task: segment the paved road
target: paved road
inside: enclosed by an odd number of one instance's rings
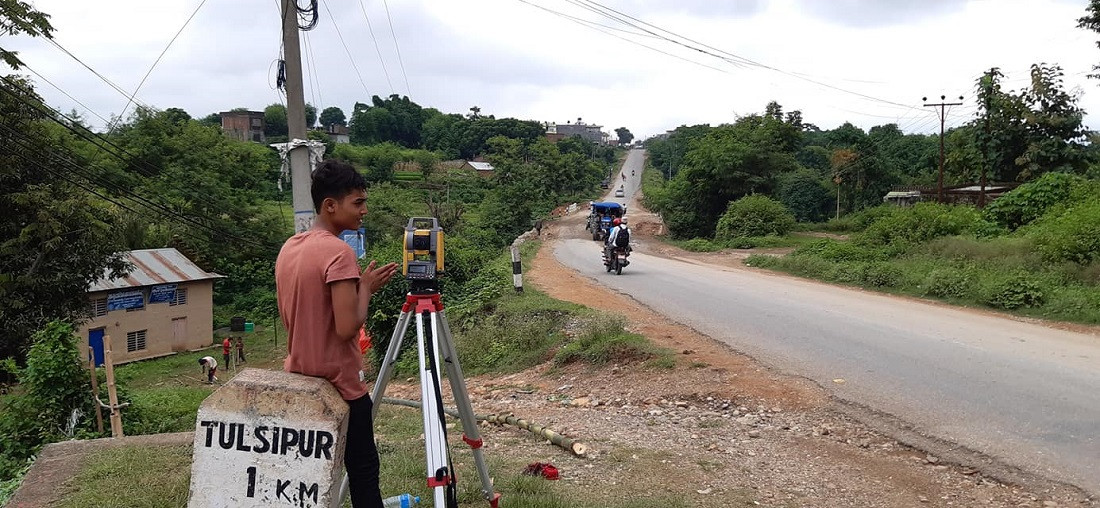
[[[811,378],[839,397],[900,417],[928,434],[960,444],[1048,478],[1077,485],[1094,494],[1100,493],[1100,337],[1063,331],[984,314],[758,272],[670,260],[637,252],[621,277],[603,272],[597,243],[574,239],[559,242],[555,250],[556,259],[609,287],[626,293],[652,308],[755,357],[783,371]],[[640,182],[642,152],[633,150],[626,163],[628,199]]]

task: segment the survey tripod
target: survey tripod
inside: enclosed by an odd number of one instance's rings
[[[371,396],[374,404],[372,416],[376,416],[386,387],[391,378],[410,322],[415,314],[418,347],[422,410],[427,464],[427,484],[433,490],[434,508],[457,508],[456,491],[456,475],[448,453],[447,435],[441,388],[441,367],[445,369],[463,429],[462,440],[471,447],[481,486],[481,492],[492,508],[497,508],[501,494],[495,493],[481,450],[483,443],[478,430],[476,417],[471,404],[447,319],[442,304],[441,295],[437,289],[413,284],[413,290],[407,296],[381,366]],[[345,474],[339,498],[341,503],[348,493],[348,479]]]

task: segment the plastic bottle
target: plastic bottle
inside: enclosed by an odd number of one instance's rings
[[[420,496],[413,496],[407,493],[387,498],[383,500],[383,506],[386,508],[410,508],[420,503]]]

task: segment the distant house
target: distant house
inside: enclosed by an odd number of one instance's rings
[[[219,113],[223,133],[226,137],[240,141],[249,141],[261,143],[265,143],[264,128],[264,113],[252,111],[230,111]]]
[[[460,169],[467,170],[472,170],[476,171],[478,175],[486,177],[494,175],[494,168],[489,162],[471,161],[467,161],[462,165]]]
[[[134,268],[126,277],[101,281],[91,286],[87,293],[93,317],[81,326],[78,332],[82,358],[87,358],[90,350],[97,364],[103,363],[104,351],[103,335],[111,336],[113,362],[122,363],[200,348],[211,344],[213,324],[212,307],[213,282],[222,275],[205,271],[174,248],[127,251],[123,256]]]
[[[593,124],[589,124],[579,121],[577,123],[555,124],[552,129],[548,126],[547,133],[547,137],[552,141],[554,141],[573,136],[578,135],[587,140],[597,144],[606,145],[610,139],[610,135],[602,131],[603,126]]]
[[[347,126],[338,124],[333,124],[324,127],[324,132],[330,136],[335,143],[341,143],[346,144],[350,143],[350,131]]]

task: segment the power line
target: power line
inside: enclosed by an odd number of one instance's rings
[[[320,104],[319,100],[320,90],[320,81],[317,75],[317,67],[313,59],[312,49],[309,39],[308,32],[303,32],[303,44],[306,50],[306,69],[309,74],[309,78],[307,81],[310,87],[310,94],[316,107]]]
[[[105,127],[111,122],[87,106],[44,76],[25,63],[23,63],[22,67],[28,70],[74,102],[84,108],[85,110],[94,115],[104,122]]]
[[[518,0],[519,2],[545,11],[586,27],[600,32],[610,36],[641,47],[699,66],[723,73],[728,73],[728,71],[702,63],[671,53],[641,43],[609,32],[598,27],[603,25],[595,24],[590,24],[568,15],[530,2],[526,0]]]
[[[382,69],[392,95],[395,93],[391,80],[382,55],[380,51],[380,48],[371,23],[362,0],[359,0],[359,4],[370,34]]]
[[[333,25],[336,30],[339,39],[355,71],[360,83],[368,97],[371,95],[366,85],[351,53],[343,38],[339,28],[333,15],[326,2],[321,1],[321,4],[326,10]]]
[[[196,224],[191,217],[184,215],[114,184],[99,180],[77,162],[53,150],[30,144],[31,136],[4,125],[0,125],[5,131],[22,139],[12,138],[13,143],[20,148],[49,156],[56,163],[71,171],[67,174],[56,170],[48,164],[42,164],[19,151],[10,151],[29,164],[42,169],[79,187],[86,191],[135,214],[141,214],[138,210],[117,200],[124,198],[164,218],[185,226]],[[199,230],[206,232],[212,239],[256,246],[256,243],[242,237],[204,225],[200,224]],[[119,194],[116,198],[112,198],[69,178],[69,174],[77,174],[91,185],[96,185]],[[92,164],[99,169],[104,169]]]
[[[665,40],[713,57],[721,59],[735,65],[744,64],[769,70],[824,87],[873,101],[908,109],[919,109],[912,106],[835,86],[795,73],[761,63],[700,42],[644,21],[591,0],[579,0],[605,12],[604,16],[614,20],[642,30],[648,33],[657,34],[641,26],[622,20],[623,17],[653,28],[702,47],[696,47],[662,36]],[[716,54],[709,49],[725,55]],[[567,0],[575,3],[577,0]]]
[[[48,38],[46,41],[60,50],[92,73],[124,97],[137,103],[141,106],[150,110],[155,109],[132,96],[119,86],[105,76],[98,72],[52,38]]]
[[[412,94],[411,90],[403,62],[399,46],[388,7],[388,0],[383,0],[383,3],[385,10],[391,33],[395,46],[396,52],[406,87],[407,94],[411,96]]]
[[[555,15],[574,22],[623,33],[640,37],[658,38],[646,33],[638,32],[617,27],[606,25],[574,16],[561,12],[539,5],[524,1],[524,3],[551,13]]]
[[[28,106],[32,107],[46,118],[60,125],[90,143],[97,148],[113,156],[126,164],[144,176],[153,177],[154,173],[144,172],[134,163],[133,156],[117,145],[105,138],[96,135],[86,128],[73,121],[63,114],[40,102],[29,100],[28,96],[17,94],[5,87],[0,87],[0,91],[4,92]],[[242,241],[247,241],[242,238],[232,234],[215,230],[210,226],[191,217],[179,216],[197,226],[218,234],[227,235]],[[29,94],[30,92],[5,76],[0,76],[0,78],[10,86],[17,88],[24,94]],[[109,149],[101,143],[105,143],[131,156],[130,160],[116,152]],[[66,118],[69,122],[60,121],[54,114]],[[207,221],[217,222],[203,215],[201,218]],[[162,172],[161,168],[155,168],[157,173]],[[147,163],[143,163],[147,166],[152,167]]]
[[[201,0],[199,4],[181,27],[171,39],[147,71],[129,98],[126,104],[117,117],[116,123],[122,121],[126,111],[132,103],[134,99],[147,79],[169,49],[198,13],[207,0]],[[108,125],[108,131],[113,131],[115,124]]]

